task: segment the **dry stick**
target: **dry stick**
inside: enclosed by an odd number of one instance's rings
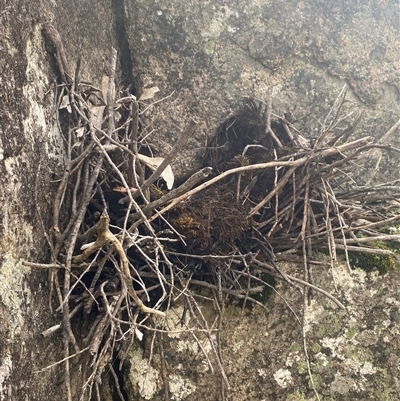
[[[117,57],[117,53],[116,49],[112,47],[111,49],[110,70],[108,86],[107,95],[108,120],[108,125],[107,132],[110,138],[115,130],[115,115],[114,111],[115,93],[115,74]]]
[[[218,287],[214,284],[209,283],[205,281],[193,279],[190,279],[190,284],[196,285],[215,290],[218,290]],[[241,298],[241,296],[245,297],[244,290],[233,290],[228,288],[222,287],[221,286],[221,291],[227,294],[233,295],[233,296]],[[255,287],[246,289],[247,293],[259,293],[263,291],[265,287],[261,286],[257,286],[259,287]]]
[[[69,355],[68,357],[54,363],[45,367],[38,371],[33,372],[35,373],[41,373],[60,364],[81,354],[85,352],[90,348],[88,347],[87,347],[72,355]]]
[[[37,263],[26,261],[22,261],[22,265],[29,267],[44,269],[57,269],[64,268],[66,267],[61,264],[54,263],[46,264]]]
[[[337,153],[342,152],[356,148],[358,146],[362,146],[371,141],[373,137],[365,137],[355,141],[335,147],[326,148],[318,152],[314,152],[309,156],[305,156],[299,159],[290,161],[278,161],[263,163],[240,167],[225,171],[212,179],[204,183],[173,200],[169,205],[164,208],[155,215],[148,219],[149,222],[153,221],[159,216],[172,208],[182,201],[200,191],[201,191],[228,176],[236,173],[240,173],[245,171],[249,171],[265,169],[275,167],[298,167],[304,164],[308,161],[314,161],[315,159],[327,157]],[[139,226],[144,221],[143,217],[135,223],[130,229],[131,230]]]
[[[56,243],[59,236],[61,235],[59,225],[59,215],[61,207],[70,175],[69,166],[65,170],[61,181],[58,187],[53,206],[53,230],[56,237]]]
[[[400,240],[400,235],[380,235],[376,236],[368,237],[364,237],[353,239],[346,239],[346,243],[362,243],[376,241],[392,241],[399,242]],[[342,244],[344,243],[344,240],[338,239],[336,239],[336,242]]]
[[[278,146],[279,148],[283,148],[282,144],[271,128],[271,124],[272,104],[272,94],[270,89],[268,89],[266,95],[266,136],[270,135],[275,142]]]
[[[130,106],[130,111],[132,119],[131,124],[131,139],[130,144],[131,150],[134,155],[137,156],[138,150],[137,146],[138,136],[138,115],[139,111],[137,99],[132,99]],[[128,185],[133,188],[134,182],[134,165],[136,161],[136,157],[135,157],[129,154],[128,157]],[[136,166],[138,169],[139,177],[144,177],[144,172],[139,170],[143,170],[139,162]],[[140,184],[143,185],[142,181]]]
[[[171,162],[193,134],[197,123],[193,120],[191,120],[183,133],[180,138],[179,138],[170,152],[164,159],[163,161],[149,178],[145,181],[141,187],[142,192],[146,191],[161,175],[165,169]],[[132,194],[132,198],[134,199],[141,195],[139,190],[138,190]],[[120,200],[119,203],[125,203],[129,201],[129,197],[125,197]]]
[[[232,390],[231,389],[230,385],[223,366],[218,354],[217,348],[211,335],[210,329],[209,329],[207,321],[204,316],[201,310],[193,296],[190,291],[186,291],[186,295],[188,296],[189,300],[189,306],[191,307],[194,305],[195,308],[202,324],[206,329],[206,333],[217,364],[219,368],[220,372],[228,391]],[[194,317],[196,315],[193,310]]]
[[[290,207],[290,220],[286,233],[287,234],[289,233],[292,227],[294,220],[295,216],[296,200],[298,195],[297,194],[296,175],[296,171],[294,171],[293,174],[292,183],[293,181],[293,195],[291,204],[288,205],[287,208]]]
[[[92,189],[100,171],[103,161],[104,155],[99,155],[97,163],[91,176],[87,183],[86,190],[83,194],[79,210],[76,216],[75,222],[69,237],[69,241],[66,258],[66,268],[64,276],[64,284],[63,288],[64,298],[62,306],[63,312],[63,339],[65,352],[65,356],[69,357],[69,341],[71,340],[77,352],[80,351],[72,332],[69,315],[70,315],[69,310],[68,297],[70,286],[71,262],[77,236],[86,211],[86,208],[90,200]],[[67,390],[67,397],[68,401],[71,401],[71,389],[69,367],[69,362],[66,358],[65,369],[65,379]],[[62,61],[64,55],[61,41],[59,37],[55,39],[60,42],[54,44],[62,47],[57,49],[62,53],[60,57]],[[115,63],[110,69],[115,73]],[[112,57],[112,61],[116,63],[116,57]],[[54,31],[50,29],[50,34],[55,35]],[[65,189],[59,192],[63,193]],[[64,66],[66,66],[66,61]],[[69,178],[66,173],[67,178]]]
[[[67,237],[75,223],[78,216],[78,214],[76,208],[74,207],[75,210],[72,210],[72,214],[71,215],[67,226],[59,237],[60,246],[65,241]],[[83,178],[81,183],[80,192],[84,195],[88,189],[88,183],[89,169],[90,161],[87,159],[85,162],[84,166],[79,169],[84,168],[84,173]],[[75,188],[79,188],[79,182],[77,182],[75,186]],[[82,205],[79,206],[82,207]],[[85,207],[86,209],[86,204]]]
[[[43,31],[48,39],[51,41],[56,49],[57,58],[61,76],[64,83],[68,85],[72,83],[72,81],[70,77],[69,68],[62,41],[59,33],[55,27],[49,23],[43,24]]]
[[[221,337],[223,325],[224,302],[222,294],[221,272],[221,268],[219,266],[216,268],[217,278],[217,288],[218,286],[217,295],[217,301],[216,303],[218,311],[218,320],[217,343],[217,350],[220,361],[221,359],[221,364],[223,364],[223,360],[221,348]],[[221,401],[225,401],[225,388],[224,381],[223,377],[221,377]],[[245,306],[247,298],[248,294],[246,291],[246,296],[244,302]],[[250,281],[250,277],[248,280],[248,286]],[[246,265],[247,269],[248,267],[247,263]]]
[[[326,192],[327,196],[332,204],[333,208],[333,210],[338,220],[339,225],[339,229],[342,236],[344,242],[344,246],[346,262],[347,268],[349,273],[351,273],[351,269],[350,262],[347,250],[345,230],[345,228],[347,228],[339,209],[342,205],[340,203],[336,198],[333,190],[328,180],[326,183],[324,183],[324,187],[326,187],[330,190]],[[334,242],[333,245],[336,249],[336,245]]]
[[[74,188],[72,192],[71,211],[71,215],[75,217],[77,209],[77,204],[78,190],[81,190],[83,193],[85,189],[84,187],[83,192],[81,186],[81,180],[82,168],[80,167],[77,171]]]
[[[324,121],[323,125],[325,128],[321,134],[317,139],[314,144],[314,149],[318,149],[322,144],[328,133],[336,121],[340,111],[344,102],[347,90],[347,86],[346,84],[342,87],[341,91],[335,101]],[[334,109],[337,104],[339,104],[338,107],[337,111],[335,115],[332,120],[326,128],[326,126],[331,115]]]
[[[279,182],[269,194],[260,202],[254,207],[251,210],[248,215],[250,217],[254,215],[275,196],[279,196],[279,191],[281,191],[293,174],[297,167],[296,166],[292,167],[291,167],[279,181]],[[269,235],[273,233],[270,231]]]
[[[58,330],[62,328],[62,324],[60,323],[61,324],[57,324],[47,329],[40,333],[42,337],[47,337],[49,336]],[[71,312],[69,317],[71,318],[75,316],[76,314],[80,309],[83,306],[82,303],[79,303]]]
[[[170,401],[169,388],[169,382],[167,372],[168,374],[167,369],[164,351],[163,340],[163,333],[159,332],[154,333],[156,336],[160,359],[161,365],[161,373],[164,386],[164,401]]]
[[[69,75],[69,69],[65,53],[59,32],[50,24],[44,24],[43,30],[48,39],[52,42],[56,49],[57,58],[61,77],[64,83],[68,85],[72,83],[72,81]],[[65,330],[63,338],[65,358],[65,375],[67,398],[68,401],[72,401],[71,386],[70,380],[69,363],[69,339],[71,339],[75,347],[76,352],[79,352],[79,348],[73,335],[70,325],[68,303],[65,301],[63,309],[63,325]],[[60,247],[59,218],[59,210],[69,177],[69,171],[66,170],[61,184],[57,193],[54,209],[55,212],[53,220],[53,229],[55,233],[56,241],[56,251]],[[68,276],[67,283],[64,281],[64,294],[67,293],[66,288],[69,283],[69,275],[66,271],[66,276]]]
[[[115,388],[119,397],[120,397],[120,400],[125,401],[125,399],[122,393],[120,388],[119,379],[111,363],[108,366],[109,369],[113,377],[114,381]]]
[[[74,251],[76,239],[83,219],[86,212],[86,208],[90,201],[91,195],[91,189],[96,181],[102,165],[103,157],[100,155],[89,182],[88,189],[83,195],[79,212],[73,228],[70,234],[68,247],[66,256],[63,291],[64,298],[62,306],[63,314],[63,339],[66,357],[69,355],[69,341],[71,340],[77,353],[79,349],[72,331],[69,316],[69,305],[67,295],[70,289],[71,266],[72,256]],[[67,394],[68,395],[70,391],[69,360],[66,360],[65,367]]]
[[[386,134],[385,134],[378,140],[377,144],[384,144],[389,137],[395,132],[398,127],[400,127],[400,118],[389,130]]]
[[[95,126],[90,122],[89,118],[85,116],[79,108],[75,106],[78,113],[89,126],[91,130],[94,130],[102,134],[108,141],[112,143],[117,147],[121,148],[123,152],[127,152],[129,154],[133,155],[132,151],[127,147],[122,144],[113,138],[107,133],[103,130]],[[112,146],[107,143],[106,147],[110,146]]]
[[[140,112],[140,115],[144,114],[147,110],[153,107],[157,104],[162,102],[167,99],[168,99],[174,95],[175,91],[174,89],[170,94],[154,102],[149,104],[145,109]],[[145,103],[144,102],[143,100],[139,102],[141,102],[141,103]],[[146,138],[142,138],[142,140],[144,139]]]
[[[347,156],[340,160],[338,160],[330,164],[325,165],[325,166],[320,168],[316,171],[318,175],[322,175],[327,171],[332,172],[332,170],[341,166],[347,163],[356,158],[356,156],[360,153],[373,147],[374,147],[373,143],[372,145],[369,145],[361,147],[357,149],[351,154]]]
[[[340,244],[336,242],[336,248],[339,249],[357,252],[369,253],[379,255],[390,256],[394,256],[397,255],[393,252],[389,250],[362,247],[352,246],[346,246],[342,244]]]
[[[144,214],[138,205],[132,197],[130,192],[126,181],[124,177],[117,167],[113,162],[98,139],[94,137],[94,140],[97,141],[99,147],[102,151],[104,156],[106,157],[108,162],[115,171],[116,171],[128,193],[128,196],[130,201],[130,205],[133,204],[136,209],[140,213],[142,218],[153,237],[153,238],[161,252],[165,258],[165,262],[171,267],[172,264],[169,262],[162,248],[152,227]],[[162,276],[159,271],[158,267],[158,263],[154,262],[156,265],[156,270],[163,292],[163,297],[167,294],[163,283],[162,282]],[[128,273],[129,271],[129,264],[128,266]],[[161,303],[163,298],[159,302]],[[148,255],[143,255],[146,257]]]
[[[310,269],[308,262],[308,256],[311,256],[310,250],[307,246],[310,240],[306,238],[307,233],[308,235],[310,222],[309,215],[310,217],[309,208],[310,208],[309,201],[309,194],[310,188],[309,184],[310,180],[308,179],[306,183],[305,193],[303,222],[301,232],[302,246],[304,271],[305,281],[312,283],[312,279]],[[310,291],[310,287],[305,287],[303,298],[303,310],[302,329],[303,349],[306,361],[308,373],[313,390],[318,400],[320,400],[319,395],[316,389],[312,374],[308,352],[307,347],[306,332],[305,328],[306,324],[306,320],[307,302],[309,301]],[[307,165],[306,176],[310,177],[310,165]]]
[[[274,185],[275,199],[275,203],[274,214],[275,220],[272,226],[267,235],[267,238],[270,238],[279,222],[279,196],[278,181],[278,170],[280,170],[276,167],[275,166]],[[275,159],[277,158],[276,151],[274,150]],[[287,180],[285,183],[286,184]]]
[[[302,247],[304,266],[304,273],[305,281],[311,282],[310,272],[308,264],[308,256],[311,256],[306,241],[309,241],[305,238],[309,233],[309,229],[310,221],[309,217],[310,215],[309,211],[310,207],[309,201],[310,181],[310,165],[307,165],[305,177],[306,177],[306,183],[303,207],[304,207],[303,214],[303,218],[301,231],[300,235],[302,242]],[[306,288],[305,295],[305,299],[309,294],[309,290],[308,292]]]
[[[71,341],[75,348],[76,352],[78,352],[79,348],[72,331],[70,322],[68,296],[70,288],[71,266],[72,266],[71,261],[75,246],[77,236],[86,211],[86,208],[90,201],[92,195],[91,190],[93,187],[101,168],[104,156],[100,155],[91,177],[88,181],[87,189],[82,196],[80,207],[70,234],[69,235],[69,240],[66,257],[64,277],[63,293],[64,299],[62,303],[63,317],[63,340],[65,351],[65,357],[69,356],[69,341]],[[67,388],[67,395],[68,401],[70,401],[70,395],[71,389],[70,384],[69,363],[68,358],[65,363],[65,380]]]
[[[244,198],[248,195],[258,180],[258,176],[256,175],[248,185],[247,185],[243,191],[242,196],[240,196],[241,179],[242,175],[239,174],[238,177],[237,185],[236,198],[237,203],[239,202],[241,197]],[[265,146],[259,145],[254,145],[250,144],[252,145],[246,145],[242,153],[243,158],[247,152],[248,149],[253,148],[261,148],[265,150],[269,150],[264,147]],[[243,205],[246,201],[246,198],[243,203]]]
[[[69,167],[71,171],[69,172],[72,174],[76,165],[80,163],[91,153],[95,146],[95,142],[93,141],[91,141],[91,142],[75,159],[71,160],[70,167]]]
[[[335,243],[329,211],[330,211],[330,200],[326,192],[326,187],[323,178],[320,179],[322,183],[325,191],[324,195],[321,191],[321,197],[325,199],[324,205],[325,211],[325,219],[324,217],[325,222],[327,239],[328,248],[330,260],[330,269],[333,280],[334,287],[337,293],[338,291],[336,281],[333,274],[334,263],[337,259],[337,256]]]
[[[349,127],[342,131],[328,142],[328,146],[332,146],[336,145],[340,141],[343,143],[347,141],[353,133],[361,120],[364,114],[364,113],[363,109],[358,115],[355,120]]]
[[[359,146],[362,146],[370,142],[373,139],[370,137],[366,137],[332,148],[328,148],[312,154],[312,156],[305,156],[300,158],[300,159],[288,161],[276,161],[265,163],[252,164],[248,166],[238,167],[225,171],[217,176],[173,200],[170,204],[158,213],[162,214],[171,209],[180,202],[188,198],[198,192],[212,185],[230,175],[246,171],[261,170],[274,167],[297,167],[301,166],[309,161],[312,161],[321,157],[325,157],[333,155],[337,153],[353,149]],[[154,220],[157,216],[149,220]]]
[[[279,291],[276,290],[273,286],[261,279],[249,273],[246,273],[250,278],[256,281],[261,282],[264,286],[264,288],[267,287],[271,289],[275,294],[281,298],[288,308],[293,314],[300,325],[302,323],[296,313],[290,305],[288,301],[285,297],[281,295]],[[252,299],[254,298],[249,297],[247,299],[258,304],[268,311],[265,306],[265,305],[258,303],[259,302]]]
[[[389,137],[395,132],[400,125],[400,118],[389,130],[386,134],[385,134],[378,140],[377,144],[384,144]],[[377,171],[378,171],[380,163],[382,159],[382,152],[380,152],[380,154],[375,166],[374,171],[374,175],[373,173],[365,185],[369,185],[375,176]]]
[[[105,245],[108,240],[114,247],[120,258],[122,266],[122,272],[126,281],[128,292],[132,297],[139,308],[145,313],[149,313],[164,317],[165,317],[165,313],[145,306],[134,290],[132,283],[132,279],[129,268],[129,262],[125,252],[121,244],[115,236],[115,235],[110,232],[109,227],[109,217],[105,209],[100,218],[99,227],[99,235],[95,242],[88,248],[84,250],[82,254],[74,257],[74,263],[82,263],[93,253]]]

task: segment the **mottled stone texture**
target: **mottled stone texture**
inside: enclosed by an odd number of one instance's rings
[[[366,114],[357,133],[381,136],[398,120],[400,108],[398,101],[400,76],[399,59],[400,38],[399,31],[399,8],[396,0],[377,2],[340,1],[328,2],[315,0],[294,2],[280,1],[223,1],[213,2],[149,1],[139,0],[126,2],[127,31],[132,53],[136,60],[134,73],[140,89],[156,85],[161,89],[160,98],[174,93],[171,98],[157,106],[147,122],[167,144],[191,116],[199,121],[196,138],[191,141],[185,159],[179,163],[183,170],[193,163],[193,155],[204,145],[205,137],[212,135],[218,123],[237,107],[243,97],[252,96],[264,98],[266,88],[273,88],[275,113],[281,115],[288,110],[300,121],[295,126],[310,137],[320,128],[320,124],[344,83],[348,83],[353,107],[365,108]],[[399,140],[397,135],[392,141],[398,145]]]
[[[48,272],[28,269],[21,264],[23,260],[39,262],[49,261],[49,253],[44,234],[49,234],[51,226],[51,207],[56,186],[64,165],[64,143],[56,117],[58,112],[55,102],[55,81],[57,72],[52,49],[42,35],[41,26],[42,20],[51,20],[60,30],[73,70],[78,57],[82,57],[82,79],[90,79],[97,85],[100,81],[103,65],[107,65],[107,58],[111,45],[116,43],[113,27],[114,16],[109,2],[85,1],[70,1],[60,5],[52,1],[31,1],[17,0],[0,2],[0,240],[0,401],[45,400],[65,400],[65,391],[62,385],[62,370],[59,366],[39,373],[42,368],[63,358],[61,335],[57,333],[52,338],[43,339],[39,334],[59,321],[59,316],[49,308],[50,290]]]
[[[49,284],[46,272],[32,271],[21,264],[24,259],[43,261],[49,258],[44,232],[50,230],[52,201],[56,184],[63,167],[63,141],[55,115],[53,80],[57,72],[51,48],[40,33],[42,20],[52,20],[61,33],[72,71],[78,58],[82,59],[81,77],[99,85],[102,74],[107,71],[110,46],[118,47],[120,56],[119,87],[130,85],[138,95],[146,88],[157,85],[160,89],[156,99],[172,95],[142,114],[142,125],[158,142],[161,154],[168,150],[190,118],[195,118],[199,123],[196,134],[175,164],[176,172],[184,173],[198,164],[207,138],[214,133],[218,124],[248,96],[263,97],[267,88],[272,88],[276,114],[291,111],[298,120],[297,129],[312,137],[345,82],[350,88],[348,111],[365,108],[365,116],[356,134],[382,136],[400,117],[399,5],[397,0],[367,1],[326,1],[318,0],[291,2],[280,0],[227,1],[135,0],[3,1],[0,7],[0,400],[64,400],[63,386],[56,384],[63,375],[59,367],[37,374],[39,369],[62,358],[60,335],[41,340],[40,332],[58,321],[48,307]],[[346,315],[317,295],[309,308],[308,330],[309,348],[315,384],[323,400],[397,400],[399,392],[399,279],[397,271],[381,279],[355,271],[351,277],[338,267],[336,273],[337,293],[329,274],[316,274],[316,284],[336,294],[349,308]],[[252,312],[228,307],[223,334],[222,353],[232,390],[231,400],[314,400],[301,349],[302,342],[300,325],[280,297],[276,295],[267,304],[268,312],[256,309]],[[190,336],[176,339],[164,335],[172,400],[220,400],[220,378],[210,368]],[[131,378],[132,400],[161,400],[163,392],[158,356],[154,356],[151,367],[140,345],[134,349],[130,371],[137,377]],[[300,299],[293,289],[283,286],[278,289],[297,313]],[[398,160],[382,164],[386,177],[398,177]],[[399,132],[391,136],[391,144],[399,146]],[[146,387],[146,377],[152,377],[151,387]],[[205,308],[212,322],[212,310]],[[75,373],[77,388],[80,373]]]
[[[315,283],[338,297],[348,309],[346,313],[322,296],[314,294],[311,304],[307,306],[306,331],[308,350],[314,383],[321,400],[329,401],[372,400],[398,400],[399,385],[398,374],[400,359],[399,271],[382,278],[374,274],[368,275],[361,270],[354,270],[350,276],[345,265],[338,265],[333,272],[315,268]],[[302,304],[302,297],[299,292],[286,284],[281,284],[266,305],[267,311],[258,307],[243,310],[237,305],[228,305],[225,311],[222,338],[222,355],[228,379],[232,388],[229,399],[234,401],[255,400],[299,401],[316,399],[310,385],[303,349],[300,308]],[[173,334],[163,336],[172,400],[212,400],[221,399],[221,378],[210,370],[205,354],[213,362],[212,350],[203,334],[196,332],[199,342],[194,341],[192,334]],[[149,335],[143,350],[137,347],[132,351],[131,364],[128,373],[138,400],[163,401],[160,357],[154,353],[151,365],[147,364],[153,340]],[[172,330],[182,330],[182,326],[194,323],[184,319],[183,306],[177,306],[168,312],[167,325]],[[211,304],[203,304],[203,311],[212,323],[217,321]],[[301,274],[302,267],[280,266],[284,271],[296,275]]]

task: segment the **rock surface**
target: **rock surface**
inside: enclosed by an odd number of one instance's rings
[[[181,2],[176,0],[148,2],[141,0],[126,3],[127,33],[132,53],[136,59],[134,74],[141,89],[157,85],[160,89],[159,97],[172,96],[154,108],[148,123],[165,143],[170,143],[177,130],[181,129],[191,116],[200,122],[196,135],[180,163],[181,170],[188,169],[200,149],[204,147],[205,139],[214,133],[215,127],[234,110],[245,96],[264,99],[267,88],[271,88],[274,96],[274,112],[279,115],[289,111],[298,121],[296,127],[305,135],[313,137],[345,82],[351,90],[349,100],[366,111],[358,132],[381,137],[399,118],[399,56],[400,40],[398,24],[400,18],[398,4],[393,0],[367,6],[356,1],[328,3],[316,0],[294,4],[285,1],[217,2]],[[391,138],[393,145],[399,144],[399,136]]]
[[[311,304],[307,306],[305,331],[313,381],[321,400],[396,400],[399,387],[398,376],[400,335],[398,290],[400,286],[398,270],[383,278],[357,269],[349,274],[345,266],[339,264],[332,273],[325,271],[315,272],[315,283],[333,294],[345,304],[347,311],[342,310],[322,296],[314,294]],[[251,310],[232,305],[226,307],[221,341],[222,345],[222,357],[231,389],[227,400],[316,400],[315,395],[311,389],[303,347],[301,316],[302,295],[287,284],[277,286],[277,292],[266,302],[267,310],[257,307]],[[200,333],[196,333],[200,342],[194,341],[191,334],[164,334],[164,351],[168,368],[171,399],[206,400],[221,399],[221,377],[211,371],[207,358],[213,361],[212,352],[207,339]],[[129,373],[133,388],[138,400],[163,400],[160,356],[153,354],[151,367],[148,363],[151,341],[151,337],[143,348],[133,348]],[[182,330],[181,318],[185,308],[178,306],[169,311],[167,321],[170,330]],[[211,323],[216,321],[212,305],[205,303],[202,310]],[[295,275],[302,274],[302,267],[285,266],[285,271]]]
[[[49,307],[50,286],[47,273],[22,266],[22,260],[41,261],[50,260],[45,235],[51,228],[51,207],[57,180],[62,172],[64,160],[63,140],[56,117],[54,82],[56,70],[53,50],[41,33],[41,23],[51,19],[61,33],[72,71],[78,58],[82,58],[81,78],[99,86],[101,77],[107,68],[110,46],[117,47],[121,56],[119,69],[120,87],[131,85],[138,95],[146,88],[159,86],[157,101],[170,95],[143,115],[143,125],[159,143],[160,154],[166,152],[192,116],[200,123],[196,133],[174,167],[182,174],[199,164],[207,137],[213,135],[218,124],[236,108],[244,96],[264,97],[267,88],[272,88],[276,115],[290,111],[298,121],[296,128],[312,138],[344,83],[350,87],[349,110],[364,108],[365,115],[357,130],[358,135],[372,134],[379,138],[393,126],[400,116],[399,92],[400,72],[399,8],[397,1],[389,0],[366,4],[356,1],[300,1],[295,6],[283,1],[222,1],[218,2],[119,0],[108,2],[74,0],[67,2],[17,0],[0,7],[0,97],[2,106],[0,113],[0,281],[0,400],[45,400],[64,399],[61,366],[37,373],[44,367],[63,358],[61,335],[41,339],[40,333],[60,320]],[[317,295],[308,308],[307,334],[314,384],[323,400],[397,400],[399,392],[399,271],[380,277],[357,270],[350,275],[339,265],[334,273],[338,297],[348,308],[347,315]],[[275,295],[267,303],[268,313],[256,308],[252,312],[231,306],[226,309],[222,354],[232,391],[231,400],[316,400],[311,389],[302,351],[301,327],[281,297]],[[171,400],[220,400],[221,380],[216,372],[212,373],[205,357],[191,337],[170,338],[164,334]],[[125,386],[134,392],[130,399],[162,400],[163,392],[159,359],[156,354],[148,364],[148,354],[139,343],[132,352],[131,377],[125,375]],[[278,290],[297,314],[301,300],[295,290],[282,286]],[[318,272],[317,283],[328,291],[335,292],[329,272]],[[398,177],[398,164],[396,160],[380,164],[386,177]],[[400,147],[398,130],[390,139],[392,145]],[[103,399],[111,400],[110,390],[104,389]],[[213,311],[205,304],[205,309],[212,323]],[[204,341],[205,354],[210,352]]]

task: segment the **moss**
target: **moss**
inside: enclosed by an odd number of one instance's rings
[[[388,255],[379,255],[367,253],[350,251],[349,253],[349,259],[351,266],[359,268],[367,272],[378,271],[379,275],[384,275],[396,268],[396,260],[394,256]],[[388,248],[378,247],[374,242],[373,246],[380,249],[386,249]]]
[[[242,308],[240,308],[230,303],[228,303],[225,305],[224,312],[224,318],[229,319],[239,316],[242,312]]]
[[[204,43],[203,49],[206,54],[209,55],[213,54],[215,49],[215,44],[214,40],[211,39]]]
[[[387,371],[386,369],[380,369],[382,368],[378,369],[378,373],[376,376],[378,381],[377,386],[377,390],[375,394],[375,399],[381,401],[390,401],[394,400],[393,396],[392,383],[392,379],[390,375]]]
[[[346,338],[351,339],[355,337],[358,333],[358,329],[356,328],[350,328],[348,329],[347,329],[345,334]]]
[[[339,324],[341,325],[342,321],[342,317],[340,315],[333,313],[334,314],[330,314],[329,317],[332,323],[336,325]]]
[[[319,390],[323,387],[324,383],[324,380],[322,376],[318,374],[312,374],[312,377],[315,389],[318,391]],[[311,379],[310,378],[308,384],[310,388],[313,388],[311,381]]]
[[[322,338],[326,335],[327,331],[327,327],[325,325],[321,324],[320,324],[317,329],[315,333],[316,337],[318,338]]]
[[[351,359],[351,358],[355,359],[359,359],[361,357],[361,353],[360,349],[359,349],[355,347],[350,347],[345,353],[346,360],[347,359]]]
[[[299,362],[297,366],[297,371],[300,375],[308,373],[307,364],[305,360],[303,360]]]
[[[299,343],[295,342],[291,344],[290,351],[294,353],[299,352],[302,350],[302,346]]]
[[[321,344],[315,343],[310,347],[312,348],[310,348],[313,353],[316,354],[320,352],[321,352],[322,347],[319,345]]]
[[[367,272],[378,271],[379,275],[384,275],[396,268],[396,258],[391,255],[380,255],[368,253],[352,251],[348,252],[350,263],[353,267],[359,268]],[[396,253],[400,253],[400,244],[389,241],[374,241],[367,244],[373,248],[392,251]],[[390,230],[386,228],[382,228],[382,233],[388,233]],[[364,237],[363,235],[359,235],[360,238]]]

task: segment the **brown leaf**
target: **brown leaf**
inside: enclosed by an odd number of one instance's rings
[[[139,99],[139,101],[148,100],[148,99],[152,99],[157,92],[159,92],[159,88],[157,87],[153,87],[145,89]]]

